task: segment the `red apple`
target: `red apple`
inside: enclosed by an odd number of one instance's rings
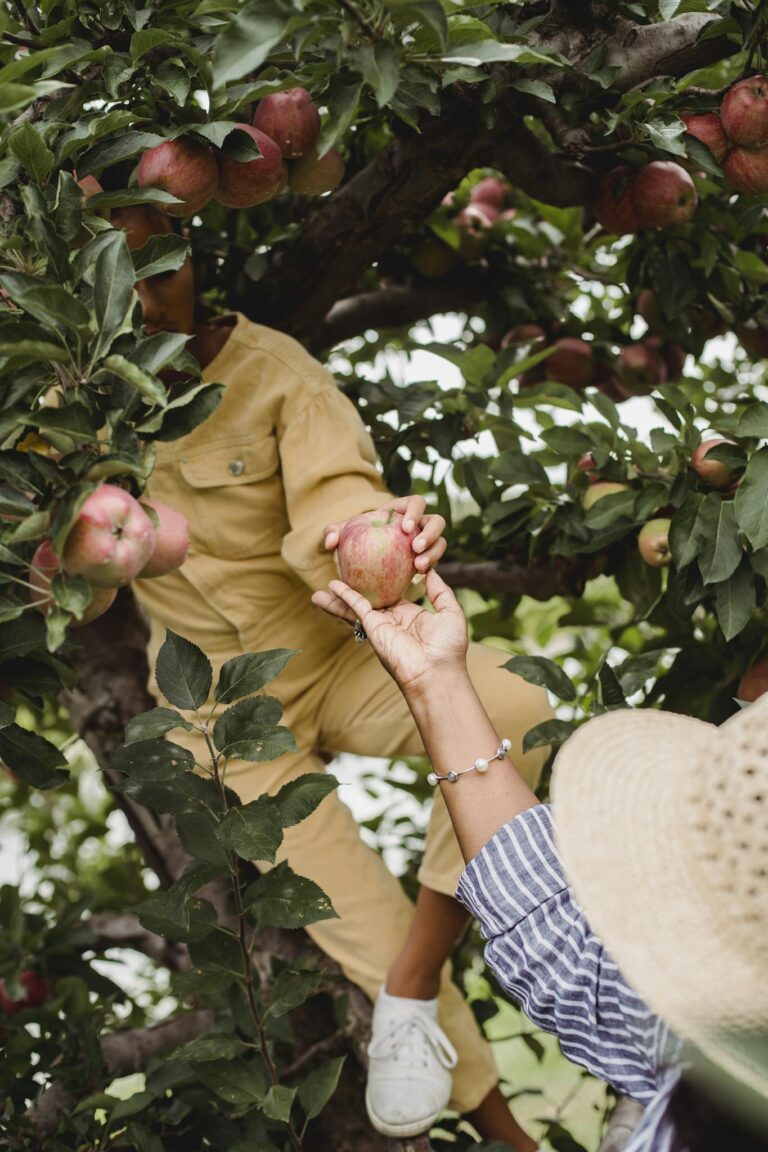
[[[341,183],[345,175],[346,165],[341,153],[333,147],[323,157],[319,157],[313,150],[289,165],[288,184],[296,192],[303,195],[322,195],[336,189]]]
[[[353,588],[364,595],[375,608],[387,607],[399,602],[415,574],[413,542],[419,531],[418,527],[407,534],[402,528],[403,516],[391,508],[359,515],[345,522],[340,531],[338,547],[338,558],[341,578]]]
[[[768,142],[768,76],[755,75],[742,80],[732,85],[726,93],[721,104],[720,112],[723,126],[727,135],[736,145],[752,148]]]
[[[160,501],[143,497],[140,503],[153,509],[158,519],[155,545],[149,559],[138,573],[138,577],[142,579],[158,577],[178,568],[184,563],[189,547],[189,524],[185,517],[174,508]]]
[[[753,664],[740,679],[736,693],[737,699],[752,703],[768,691],[768,658],[764,657]]]
[[[628,485],[617,482],[602,481],[591,485],[586,489],[581,498],[582,505],[586,511],[603,497],[620,492],[629,490]]]
[[[651,330],[663,325],[663,320],[655,293],[650,289],[643,289],[638,295],[635,302],[635,312],[644,319]]]
[[[654,389],[666,381],[667,375],[665,363],[658,349],[650,339],[628,345],[622,349],[619,360],[618,373],[622,384],[631,395],[650,395]]]
[[[102,186],[96,177],[89,174],[78,180],[76,172],[72,174],[74,175],[77,185],[83,193],[85,207],[87,207],[91,198],[96,195],[101,194],[104,190]]]
[[[0,1013],[11,1016],[29,1007],[39,1007],[46,1003],[51,991],[49,983],[41,974],[30,970],[23,970],[18,978],[26,993],[22,998],[17,999],[13,998],[6,992],[4,980],[0,979]]]
[[[721,163],[728,151],[729,143],[720,118],[717,113],[711,113],[701,114],[689,113],[683,114],[681,118],[685,124],[687,132],[708,147],[717,163]]]
[[[633,192],[635,172],[630,166],[623,165],[613,169],[603,176],[598,187],[595,209],[596,219],[606,231],[620,235],[638,231],[641,226],[640,216],[635,205]]]
[[[735,190],[748,195],[763,195],[768,193],[768,145],[758,149],[734,148],[727,155],[723,163],[723,170],[728,181]]]
[[[266,134],[276,143],[285,158],[299,158],[315,148],[320,132],[320,114],[308,91],[302,87],[296,87],[284,91],[271,94],[260,100],[253,117],[253,125]]]
[[[471,261],[477,259],[481,256],[487,245],[489,238],[489,232],[495,217],[489,214],[484,205],[472,203],[454,216],[453,221],[460,233],[460,240],[458,252],[460,260]]]
[[[436,239],[427,239],[412,250],[410,254],[411,263],[417,272],[428,278],[439,278],[445,276],[454,266],[456,262],[456,254],[447,245]]]
[[[738,325],[735,330],[735,334],[746,351],[753,357],[757,359],[768,358],[768,329],[761,327],[749,327],[745,325]]]
[[[671,522],[669,518],[656,518],[646,522],[641,529],[638,536],[638,549],[643,560],[650,566],[656,568],[668,567],[672,559],[669,543],[669,531]]]
[[[638,170],[634,184],[634,202],[643,227],[663,228],[685,222],[693,216],[698,202],[695,186],[691,177],[680,165],[670,161],[653,161]]]
[[[82,506],[65,541],[62,558],[62,568],[71,575],[81,574],[95,587],[115,588],[129,583],[146,564],[155,546],[156,535],[154,525],[139,504],[129,493],[114,485],[104,484],[91,493]]]
[[[53,551],[50,542],[46,540],[40,544],[33,555],[28,575],[28,581],[35,589],[30,594],[30,601],[35,604],[41,613],[46,616],[53,604],[51,589],[51,581],[60,570],[59,560]],[[81,617],[72,621],[71,627],[81,627],[91,622],[103,614],[115,600],[118,589],[110,587],[91,587],[91,598]]]
[[[704,441],[697,446],[691,458],[691,466],[705,484],[713,488],[722,489],[729,487],[733,477],[733,471],[728,465],[715,459],[709,460],[705,459],[711,448],[721,444],[733,444],[733,441],[721,437]]]
[[[508,187],[506,183],[496,177],[486,177],[473,186],[470,192],[470,202],[494,209],[496,216],[505,208],[508,194]]]
[[[268,135],[249,124],[239,123],[229,136],[233,138],[236,132],[245,133],[255,141],[261,154],[252,160],[238,161],[220,149],[217,156],[219,183],[214,198],[228,208],[248,208],[272,200],[285,186],[285,170],[282,153],[279,147]]]
[[[137,177],[139,186],[159,188],[178,198],[183,203],[175,204],[158,203],[156,207],[171,216],[180,217],[197,213],[209,202],[216,192],[219,181],[218,167],[213,151],[204,143],[189,137],[179,137],[165,142],[143,153],[138,166]]]
[[[575,389],[585,387],[593,381],[594,355],[592,346],[585,341],[577,338],[564,337],[555,342],[554,350],[542,364],[545,378],[566,385]]]

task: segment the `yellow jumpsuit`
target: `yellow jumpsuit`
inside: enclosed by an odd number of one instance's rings
[[[167,627],[195,642],[214,665],[214,685],[221,663],[240,653],[282,647],[301,650],[268,690],[283,703],[285,724],[292,729],[299,751],[269,763],[231,762],[226,779],[245,803],[301,774],[326,769],[321,753],[397,757],[423,754],[423,748],[403,698],[368,644],[355,644],[350,628],[311,605],[309,591],[324,588],[336,574],[333,557],[323,548],[322,527],[385,504],[392,497],[382,482],[371,440],[356,411],[322,367],[295,340],[237,315],[229,338],[203,375],[226,386],[220,407],[182,440],[158,444],[158,460],[146,493],[182,511],[191,525],[191,549],[183,568],[160,578],[135,582],[135,591],[151,622],[150,657],[152,668]],[[340,918],[310,926],[309,934],[373,1000],[405,938],[414,908],[378,854],[364,844],[350,810],[334,793],[307,819],[287,830],[279,859],[288,859],[294,871],[316,881],[330,898]],[[545,754],[540,750],[521,755],[524,732],[552,715],[545,692],[498,668],[508,655],[488,646],[472,645],[468,662],[475,685],[498,730],[512,740],[512,756],[532,784],[538,778]],[[474,1110],[498,1081],[490,1050],[445,965],[439,1008],[440,1022],[460,1055],[454,1076],[452,1105],[461,1112]],[[444,803],[436,794],[419,880],[437,891],[453,896],[463,864]],[[204,762],[205,748],[173,734]]]

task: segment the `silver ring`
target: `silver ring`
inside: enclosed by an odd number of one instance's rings
[[[361,643],[367,640],[367,634],[360,620],[356,617],[353,627],[353,633],[356,642]]]

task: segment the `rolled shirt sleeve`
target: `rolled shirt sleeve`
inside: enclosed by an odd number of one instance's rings
[[[337,573],[332,559],[323,546],[322,527],[383,506],[392,498],[378,470],[374,446],[354,407],[329,378],[327,386],[315,394],[290,421],[278,443],[290,529],[283,540],[282,557],[312,589],[324,588]]]
[[[627,984],[572,897],[555,844],[550,807],[541,804],[525,812],[503,827],[464,870],[456,896],[479,921],[486,941],[485,958],[504,989],[540,1028],[556,1033],[567,1056],[624,1093],[647,1105],[657,1092],[659,1069],[673,1048],[665,1026]]]

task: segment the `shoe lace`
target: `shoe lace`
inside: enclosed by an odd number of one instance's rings
[[[389,1029],[389,1031],[370,1043],[368,1049],[369,1057],[390,1058],[413,1067],[428,1066],[436,1058],[445,1069],[452,1069],[457,1065],[458,1057],[455,1049],[446,1035],[434,1019],[421,1013],[406,1015]]]

